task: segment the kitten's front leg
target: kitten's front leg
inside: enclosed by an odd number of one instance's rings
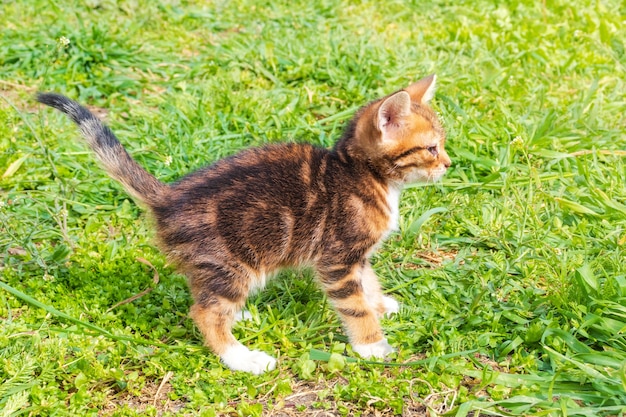
[[[393,314],[398,313],[400,308],[400,304],[393,298],[389,296],[383,296],[384,314],[389,315]]]
[[[399,303],[391,297],[383,295],[378,279],[369,262],[366,262],[361,271],[361,280],[365,297],[377,313],[379,317],[396,313],[399,311]]]
[[[383,335],[378,319],[376,310],[366,296],[366,289],[370,292],[373,288],[369,284],[363,285],[363,277],[360,265],[345,266],[338,265],[326,267],[319,271],[322,284],[326,293],[339,315],[344,325],[354,351],[365,358],[374,357],[383,358],[394,351]],[[379,303],[382,307],[382,297],[378,286]]]
[[[253,319],[253,317],[249,310],[241,310],[235,313],[234,323],[235,322],[236,323],[242,321],[248,321]]]

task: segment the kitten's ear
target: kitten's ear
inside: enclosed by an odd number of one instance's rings
[[[409,94],[411,98],[414,102],[426,104],[434,97],[436,86],[436,75],[432,74],[412,84],[405,89]]]
[[[378,118],[378,130],[383,134],[383,140],[391,138],[389,137],[402,126],[402,119],[411,113],[411,98],[408,92],[404,91],[400,91],[386,98],[379,107],[377,116]]]

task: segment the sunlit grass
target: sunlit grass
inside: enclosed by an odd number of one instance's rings
[[[325,410],[345,416],[374,409],[384,414],[621,415],[626,411],[626,176],[624,6],[617,2],[404,2],[254,2],[119,2],[105,1],[48,3],[33,0],[3,4],[0,49],[0,314],[0,409],[4,415],[257,415],[274,410],[298,416]],[[288,139],[330,146],[359,105],[435,71],[440,82],[434,103],[445,124],[453,167],[441,184],[409,187],[402,196],[400,229],[374,255],[374,265],[386,289],[403,304],[400,314],[383,321],[389,340],[399,350],[389,366],[355,361],[337,319],[307,271],[287,271],[248,303],[254,320],[237,325],[235,335],[249,345],[279,357],[278,370],[259,377],[230,372],[202,346],[201,337],[186,314],[191,300],[185,283],[154,246],[149,219],[97,165],[64,116],[35,106],[32,95],[38,90],[60,91],[86,104],[103,117],[138,161],[161,179],[171,181],[196,168],[249,146]],[[147,289],[152,290],[135,301],[114,306]]]

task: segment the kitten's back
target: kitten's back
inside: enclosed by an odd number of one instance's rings
[[[233,257],[251,268],[269,271],[282,266],[312,263],[326,251],[371,246],[386,229],[391,209],[387,203],[387,187],[364,166],[357,164],[334,151],[303,144],[288,143],[249,149],[190,175],[171,185],[162,204],[153,207],[158,226],[160,239],[169,251],[181,254],[183,262],[194,262],[189,250],[196,245],[195,253],[228,253],[224,258]]]

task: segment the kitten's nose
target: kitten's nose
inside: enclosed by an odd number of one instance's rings
[[[450,167],[451,165],[451,159],[446,155],[445,155],[442,162],[446,169]]]

